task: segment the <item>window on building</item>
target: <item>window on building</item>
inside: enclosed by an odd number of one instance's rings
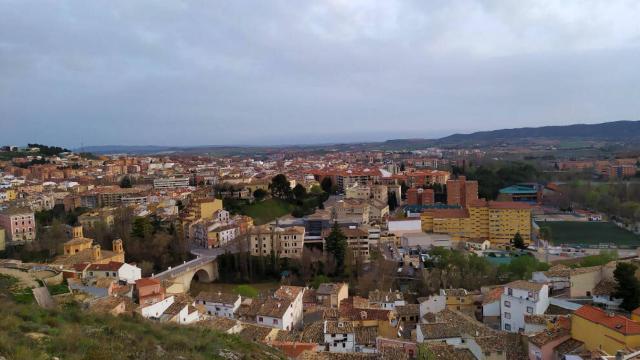
[[[505,312],[504,315],[505,319],[511,319],[511,314],[509,312]]]
[[[504,327],[506,331],[510,331],[511,329],[511,325],[509,324],[505,324]]]
[[[504,306],[508,308],[510,308],[511,304],[510,305],[510,301],[506,301],[505,299],[504,304]]]
[[[533,314],[533,307],[527,307],[527,313],[532,314]]]

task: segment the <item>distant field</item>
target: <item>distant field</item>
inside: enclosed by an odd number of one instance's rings
[[[640,237],[626,230],[619,228],[615,224],[607,222],[593,222],[552,221],[548,222],[539,222],[538,226],[550,226],[552,233],[553,243],[557,245],[564,244],[580,244],[586,246],[604,244],[614,244],[618,246],[640,246]]]
[[[279,217],[289,214],[293,210],[291,204],[278,199],[268,199],[263,201],[254,203],[242,208],[242,213],[253,218],[256,225],[261,225],[274,220]]]

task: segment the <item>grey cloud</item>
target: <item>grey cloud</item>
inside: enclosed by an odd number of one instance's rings
[[[518,126],[603,121],[640,118],[638,58],[640,54],[640,3],[633,1],[500,1],[496,0],[428,1],[368,1],[362,0],[292,1],[56,1],[0,0],[0,143],[23,143],[37,141],[72,146],[81,144],[236,144],[281,142],[294,143],[327,142],[333,135],[338,141],[407,136],[439,136],[450,131],[469,131]]]

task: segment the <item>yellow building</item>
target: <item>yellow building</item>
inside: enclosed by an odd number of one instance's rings
[[[200,219],[212,219],[215,212],[223,209],[223,205],[222,200],[213,198],[205,198],[201,199],[196,199],[191,202],[188,207],[186,213],[185,219],[193,221]]]
[[[474,315],[480,305],[476,304],[476,299],[477,295],[473,293],[469,293],[466,289],[440,289],[441,296],[445,296],[446,309],[461,311],[468,314]]]
[[[571,327],[571,334],[572,338],[584,342],[586,350],[602,350],[609,354],[614,354],[619,350],[627,348],[636,348],[640,346],[640,324],[632,320],[620,315],[608,314],[604,310],[588,305],[584,305],[575,312],[571,318],[572,322]]]
[[[527,244],[531,239],[531,206],[525,203],[513,202],[503,202],[478,200],[468,204],[468,209],[427,209],[421,215],[422,231],[427,232],[450,234],[454,240],[481,239],[486,239],[497,246],[509,244],[518,232]]]
[[[17,197],[17,191],[14,189],[7,189],[4,191],[6,198],[6,200],[10,202],[13,201],[15,201]]]
[[[112,261],[117,262],[125,262],[125,255],[122,239],[117,239],[112,242],[112,251],[104,250],[101,249],[100,245],[93,245],[93,240],[89,238],[74,238],[64,243],[64,254],[57,257],[53,263],[57,265],[70,266],[81,263],[92,263],[105,264]]]

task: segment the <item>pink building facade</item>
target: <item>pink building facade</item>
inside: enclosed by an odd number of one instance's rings
[[[36,227],[34,214],[31,210],[17,209],[10,209],[0,213],[0,226],[5,229],[5,232],[7,240],[12,242],[31,241],[35,240],[36,234]]]

